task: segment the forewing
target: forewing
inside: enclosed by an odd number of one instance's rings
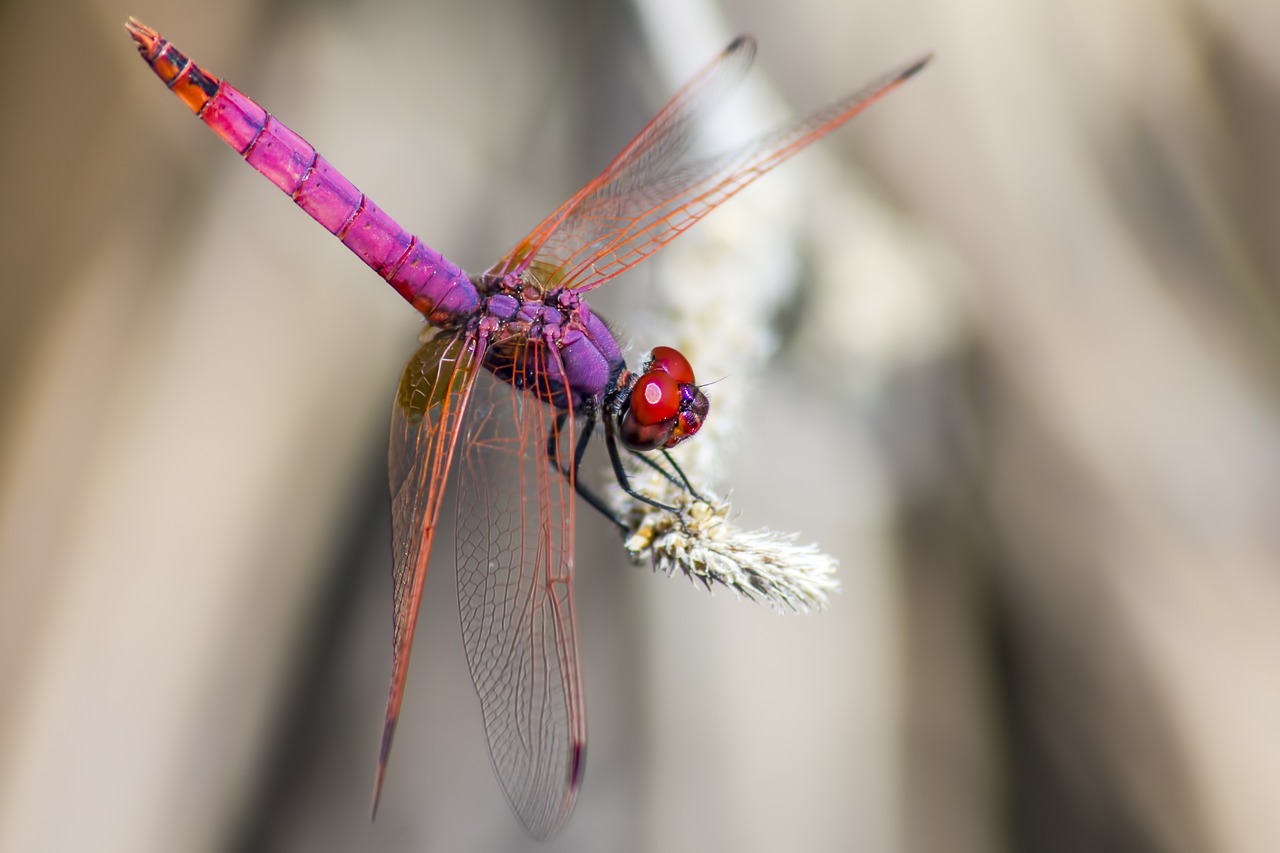
[[[593,220],[582,215],[581,207],[595,205],[603,198],[625,196],[638,187],[651,182],[652,176],[668,172],[686,153],[693,140],[695,123],[708,107],[720,101],[738,86],[754,58],[757,43],[751,37],[739,37],[677,92],[673,97],[595,179],[587,183],[510,251],[488,272],[500,275],[525,269],[536,260],[540,268],[534,278],[547,289],[559,283],[551,276],[542,277],[541,273],[551,273],[586,243],[593,242],[595,237],[585,226]]]
[[[790,127],[765,135],[717,156],[703,159],[690,158],[688,140],[694,117],[691,111],[707,101],[702,98],[682,101],[674,114],[666,115],[665,124],[681,143],[658,146],[662,156],[644,156],[621,171],[617,179],[589,186],[593,191],[576,201],[544,239],[530,264],[537,277],[548,284],[584,290],[599,286],[653,254],[729,198],[791,156],[837,128],[900,85],[928,62],[928,56],[887,73],[853,94],[830,105]]]
[[[423,344],[406,365],[392,411],[389,468],[392,503],[393,563],[393,649],[392,676],[371,808],[376,811],[407,676],[411,647],[430,555],[453,451],[477,372],[480,354],[469,351],[470,341],[464,333],[442,333]]]
[[[585,717],[578,660],[573,592],[574,487],[571,481],[553,468],[545,454],[549,440],[571,449],[575,438],[572,415],[557,420],[556,411],[530,393],[549,400],[552,381],[545,370],[534,369],[535,379],[523,391],[484,375],[467,415],[460,463],[457,526],[457,582],[464,648],[482,709],[491,758],[507,799],[530,833],[542,839],[553,835],[569,817],[579,788],[585,754]],[[554,349],[525,341],[510,354],[518,375],[551,354],[556,374],[563,375]]]

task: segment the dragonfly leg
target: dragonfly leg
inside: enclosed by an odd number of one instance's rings
[[[572,483],[578,494],[591,506],[625,532],[630,532],[630,528],[610,509],[605,501],[585,484],[577,475],[595,424],[595,415],[591,413],[587,414],[583,424],[583,428],[575,447],[571,470],[560,461],[559,436],[569,416],[569,411],[562,411],[557,417],[555,429],[548,438],[546,451],[549,459],[558,472]]]
[[[685,473],[668,451],[668,450],[662,447],[661,452],[678,476],[683,486],[693,498],[709,505],[711,502],[696,490]]]
[[[605,418],[605,442],[616,479],[619,485],[628,495],[637,500],[660,509],[682,515],[681,510],[677,507],[660,502],[641,493],[632,488],[629,478],[622,464],[617,445],[616,437],[609,418]],[[645,461],[661,470],[653,461],[641,456]],[[663,472],[669,479],[670,475]]]
[[[698,501],[710,504],[711,502],[696,490],[682,469],[665,448],[659,449],[675,472],[674,475],[643,452],[630,448],[625,448],[637,459],[647,465],[677,487],[685,491]]]
[[[667,480],[667,481],[680,488],[686,487],[670,472],[655,461],[644,452],[627,447],[624,444],[624,449],[628,451],[634,458],[648,466]]]

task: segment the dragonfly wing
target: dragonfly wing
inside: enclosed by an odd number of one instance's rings
[[[393,657],[391,681],[371,808],[376,811],[406,682],[411,647],[431,550],[454,447],[477,373],[478,359],[471,350],[471,340],[464,333],[443,333],[424,343],[406,365],[393,409],[389,457],[392,512],[394,572],[393,579]]]
[[[637,142],[649,135],[659,137],[638,149],[615,175],[607,172],[587,187],[541,240],[528,264],[540,282],[584,291],[599,286],[656,252],[736,193],[802,149],[844,124],[918,72],[928,62],[928,56],[886,73],[858,91],[818,111],[791,126],[757,138],[717,156],[699,159],[689,156],[694,111],[711,102],[707,97],[676,97],[638,137]],[[727,52],[715,64],[724,64],[732,54]]]
[[[590,219],[579,209],[603,198],[625,196],[639,185],[648,184],[652,175],[665,172],[683,157],[692,143],[698,117],[737,88],[753,61],[756,49],[756,40],[745,36],[736,39],[717,57],[681,88],[599,175],[580,189],[510,251],[488,273],[500,275],[527,268],[536,258],[554,267],[574,253],[572,243],[592,242],[590,231],[583,226]],[[543,281],[548,288],[557,282]]]
[[[492,763],[509,802],[532,836],[547,839],[569,818],[580,784],[585,755],[585,715],[579,670],[573,590],[574,487],[572,481],[555,470],[545,455],[549,440],[571,449],[575,431],[571,413],[561,417],[541,399],[550,399],[552,381],[542,367],[549,354],[556,375],[563,375],[555,349],[523,341],[510,352],[516,374],[531,378],[522,389],[485,376],[466,416],[464,450],[460,457],[457,527],[457,585],[465,653],[481,705]]]

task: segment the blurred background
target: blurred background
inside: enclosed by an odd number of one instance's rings
[[[0,851],[336,850],[1273,851],[1280,849],[1280,618],[1280,239],[1280,7],[1270,0],[1098,3],[955,2],[459,0],[272,1],[8,0],[0,5],[0,171],[5,189],[0,251]],[[399,298],[190,116],[139,61],[120,25],[133,13],[296,128],[385,209],[464,268],[480,271],[608,160],[677,85],[739,31],[762,41],[752,85],[774,119],[810,110],[928,49],[936,63],[883,103],[753,187],[661,256],[591,298],[638,352],[691,336],[680,300],[703,287],[695,274],[769,245],[772,296],[756,307],[750,352],[717,331],[716,410],[738,413],[713,475],[746,526],[795,532],[840,559],[843,591],[821,615],[788,616],[628,564],[610,524],[578,513],[579,626],[591,737],[585,786],[568,829],[544,848],[525,837],[493,777],[457,630],[449,541],[438,543],[394,757],[377,823],[366,816],[390,663],[390,560],[385,458],[389,405],[420,324]]]

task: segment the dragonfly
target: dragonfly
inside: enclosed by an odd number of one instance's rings
[[[581,787],[585,765],[586,723],[573,592],[576,495],[624,530],[628,527],[578,475],[591,437],[601,432],[616,480],[631,497],[662,510],[680,511],[632,488],[622,461],[625,452],[649,463],[691,495],[699,496],[667,451],[698,433],[711,408],[688,360],[675,347],[654,347],[631,372],[610,325],[589,308],[584,296],[652,255],[757,178],[840,126],[923,69],[930,55],[905,64],[800,121],[710,157],[693,152],[698,121],[740,84],[756,53],[755,40],[739,36],[677,92],[597,177],[587,183],[481,275],[469,275],[396,222],[303,139],[255,101],[195,63],[151,28],[130,17],[125,27],[150,68],[211,130],[384,279],[427,320],[421,344],[403,371],[393,407],[388,458],[392,508],[393,584],[392,671],[370,811],[375,816],[405,690],[410,654],[448,475],[456,467],[456,587],[465,654],[482,712],[490,757],[505,796],[530,835],[548,839],[566,823]],[[664,455],[669,469],[652,459],[653,452]]]

